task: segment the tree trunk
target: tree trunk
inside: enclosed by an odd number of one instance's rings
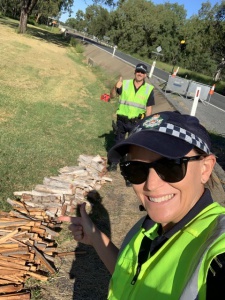
[[[25,33],[27,28],[27,24],[28,16],[31,14],[32,10],[38,1],[39,0],[21,0],[21,11],[20,20],[19,29],[19,33]]]
[[[27,23],[28,15],[27,11],[25,7],[22,7],[21,12],[20,18],[19,29],[19,33],[25,34],[24,33],[26,32],[27,28]]]

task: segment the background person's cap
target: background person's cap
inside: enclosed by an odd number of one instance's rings
[[[183,157],[195,147],[198,148],[207,154],[211,154],[211,143],[209,135],[207,131],[199,122],[198,118],[188,115],[184,115],[177,112],[166,111],[162,112],[156,113],[141,120],[131,133],[128,138],[117,144],[111,148],[108,154],[109,161],[112,161],[120,159],[129,152],[129,146],[134,145],[148,149],[165,157],[174,159]]]
[[[147,73],[147,66],[144,64],[140,63],[136,65],[135,71],[141,71]]]

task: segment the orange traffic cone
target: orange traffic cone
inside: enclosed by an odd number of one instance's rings
[[[172,77],[175,77],[177,74],[179,70],[179,66],[174,72],[172,75]]]
[[[213,95],[214,93],[215,88],[215,84],[213,84],[213,85],[209,92],[210,95]]]

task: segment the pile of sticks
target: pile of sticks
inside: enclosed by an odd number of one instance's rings
[[[35,210],[28,208],[22,201],[8,199],[7,201],[13,206],[13,210],[8,213],[4,212],[0,212],[0,299],[6,299],[10,300],[17,299],[30,299],[30,291],[22,291],[26,280],[31,277],[44,281],[48,280],[48,273],[53,274],[57,271],[54,265],[54,256],[56,253],[56,245],[55,238],[59,233],[62,224],[54,220],[47,215],[44,210],[35,208]]]
[[[38,280],[47,281],[49,274],[53,274],[57,271],[54,265],[54,258],[56,255],[61,256],[57,251],[57,244],[55,240],[59,233],[62,225],[57,221],[57,217],[65,214],[69,214],[73,213],[79,203],[85,201],[90,207],[90,203],[86,200],[88,193],[99,190],[103,184],[112,180],[104,176],[106,172],[106,161],[99,156],[92,156],[80,155],[78,159],[79,165],[72,167],[65,167],[59,170],[59,175],[54,177],[44,178],[43,183],[35,186],[34,190],[30,191],[20,191],[14,192],[15,199],[8,198],[7,201],[13,208],[9,213],[0,211],[0,299],[15,300],[30,300],[30,291],[24,290],[25,283],[28,278],[32,277]]]
[[[74,213],[78,203],[86,202],[90,209],[90,203],[86,199],[89,193],[94,190],[98,191],[104,183],[113,181],[111,178],[104,176],[106,172],[106,160],[99,156],[100,155],[94,156],[80,155],[78,159],[78,166],[60,168],[58,176],[45,177],[42,184],[36,185],[32,191],[18,191],[14,192],[15,197],[20,198],[26,205],[34,208],[41,208],[45,210],[47,215],[51,217],[61,216],[61,215]]]

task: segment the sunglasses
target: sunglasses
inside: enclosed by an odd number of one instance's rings
[[[132,184],[139,184],[143,183],[147,180],[149,173],[149,169],[152,168],[156,171],[157,175],[163,180],[169,183],[175,183],[181,181],[185,177],[187,170],[187,165],[189,161],[196,161],[202,159],[204,155],[197,155],[197,156],[178,158],[179,159],[174,159],[162,158],[156,161],[149,163],[144,162],[140,161],[129,161],[121,162],[120,165],[121,173],[125,179],[125,180],[129,180]]]
[[[147,74],[146,73],[145,71],[135,71],[135,73]]]

